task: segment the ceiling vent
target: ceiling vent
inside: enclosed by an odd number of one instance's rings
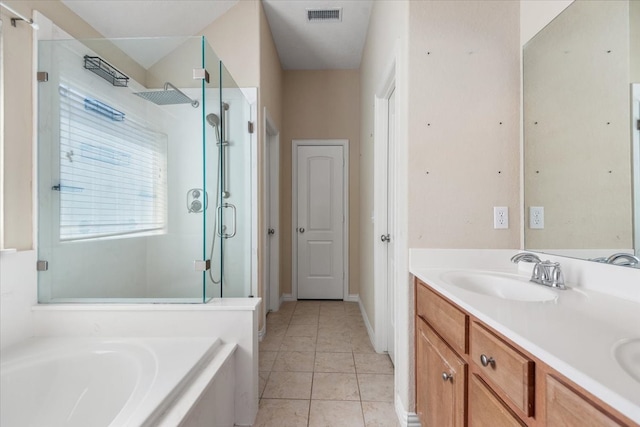
[[[342,22],[342,8],[328,8],[326,9],[307,9],[307,22]]]

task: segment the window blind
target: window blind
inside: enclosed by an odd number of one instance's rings
[[[131,119],[109,105],[65,85],[60,85],[60,182],[54,189],[60,191],[60,240],[66,241],[109,236],[115,236],[163,229],[166,223],[167,197],[166,167],[167,161],[167,136]]]

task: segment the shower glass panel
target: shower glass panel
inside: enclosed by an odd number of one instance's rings
[[[38,83],[38,208],[39,302],[155,302],[202,303],[213,297],[228,296],[219,279],[225,283],[232,277],[223,269],[231,264],[223,258],[231,240],[243,235],[238,226],[243,222],[222,204],[231,198],[222,193],[232,181],[217,183],[224,169],[224,155],[229,155],[231,165],[234,157],[224,144],[217,144],[218,135],[231,137],[231,113],[225,118],[221,110],[223,86],[229,79],[219,60],[202,37],[175,38],[62,40],[40,40],[38,47],[38,70],[48,72],[48,81]],[[250,246],[232,263],[250,272]],[[225,238],[231,228],[237,229],[235,237]],[[251,190],[235,188],[238,197]],[[211,260],[211,276],[206,269],[206,260]],[[212,238],[217,228],[224,237]],[[212,244],[219,246],[211,257]]]
[[[222,144],[218,153],[223,159],[219,168],[220,200],[218,211],[220,216],[219,243],[222,255],[219,266],[222,279],[222,294],[226,297],[247,297],[253,295],[256,279],[255,267],[252,263],[252,254],[255,249],[255,213],[252,202],[255,196],[255,189],[252,184],[256,168],[255,144],[255,135],[249,131],[250,124],[254,122],[252,105],[255,105],[256,88],[240,88],[222,62],[220,68],[222,92],[222,101],[220,107],[221,116]]]

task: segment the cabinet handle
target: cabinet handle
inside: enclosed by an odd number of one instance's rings
[[[442,378],[444,382],[451,380],[452,382],[453,378],[453,375],[445,372],[442,373]]]
[[[495,359],[494,361],[493,357],[488,357],[484,354],[481,354],[480,359],[482,366],[486,367],[490,365],[493,367],[495,367]]]

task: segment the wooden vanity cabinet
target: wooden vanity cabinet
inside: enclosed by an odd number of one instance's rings
[[[562,375],[453,303],[416,278],[415,282],[416,302],[415,312],[416,410],[423,427],[515,427],[519,426],[538,427],[640,427],[635,423],[571,382]]]
[[[419,318],[416,325],[416,356],[416,404],[417,412],[423,427],[439,427],[444,426],[465,427],[465,407],[467,376],[467,365],[433,330],[428,324]]]
[[[513,413],[478,375],[472,373],[469,388],[469,407],[468,418],[470,427],[520,427],[527,425],[522,421]]]
[[[584,397],[561,382],[552,375],[546,375],[546,388],[545,392],[546,410],[545,425],[549,427],[618,427],[626,425],[617,421],[611,415],[592,404]]]
[[[526,416],[530,417],[534,415],[534,386],[535,382],[534,367],[534,362],[529,358],[514,348],[507,342],[477,322],[473,320],[470,333],[470,358],[477,365],[479,374],[492,384],[493,388],[498,391]]]

